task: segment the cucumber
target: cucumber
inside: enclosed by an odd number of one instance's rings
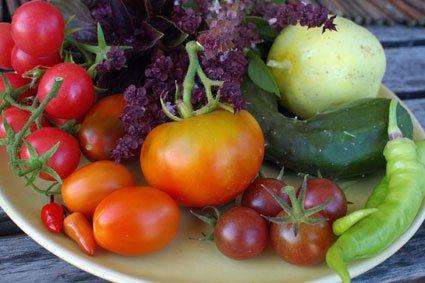
[[[385,167],[385,160],[383,156],[383,149],[388,139],[387,134],[389,105],[390,99],[386,98],[367,98],[358,100],[319,114],[307,120],[287,117],[280,113],[276,96],[257,87],[247,76],[243,81],[241,87],[243,96],[248,102],[247,109],[258,121],[262,129],[265,140],[265,160],[273,162],[279,166],[299,172],[316,175],[320,172],[323,177],[335,179],[354,177],[370,173]],[[413,138],[413,126],[411,118],[407,110],[398,103],[397,116],[398,124],[405,137]]]

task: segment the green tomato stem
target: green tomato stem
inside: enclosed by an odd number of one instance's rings
[[[208,78],[200,66],[198,56],[198,52],[204,50],[202,46],[196,41],[191,41],[186,44],[186,48],[189,58],[189,65],[183,84],[183,96],[182,100],[176,99],[176,104],[179,112],[182,118],[177,117],[169,112],[165,105],[165,103],[161,102],[164,113],[171,119],[175,121],[179,121],[196,116],[203,115],[212,111],[218,106],[233,113],[233,108],[219,102],[219,92],[215,98],[212,91],[212,87],[221,87],[224,83],[221,81],[215,81]],[[197,74],[204,86],[208,102],[206,105],[195,111],[191,101],[192,95],[192,91],[195,86],[195,78]],[[177,90],[175,94],[180,94]]]

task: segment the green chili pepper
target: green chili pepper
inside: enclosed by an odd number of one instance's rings
[[[347,268],[345,264],[355,259],[374,256],[389,245],[408,229],[420,208],[425,194],[425,166],[418,160],[415,143],[411,140],[403,137],[397,126],[395,111],[397,104],[397,100],[392,100],[390,107],[390,115],[388,133],[390,141],[385,145],[384,154],[387,161],[386,170],[386,176],[379,190],[369,204],[369,208],[376,205],[377,211],[363,218],[340,236],[327,252],[326,263],[337,272],[344,282],[351,282]],[[387,189],[384,182],[388,182]]]
[[[376,186],[366,202],[365,207],[366,208],[376,208],[385,198],[389,190],[389,185],[388,187],[389,181],[389,179],[386,175],[385,177],[381,179],[380,183]]]
[[[332,229],[333,229],[333,233],[338,236],[342,234],[348,230],[354,225],[362,219],[369,215],[378,211],[378,209],[376,208],[364,208],[366,209],[361,209],[353,212],[349,214],[334,221]]]

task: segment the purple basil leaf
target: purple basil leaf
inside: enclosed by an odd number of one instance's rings
[[[144,21],[143,20],[140,24],[140,29],[137,29],[136,33],[134,37],[135,40],[135,44],[134,49],[138,51],[145,51],[153,47],[157,42],[160,39],[165,35],[159,31],[153,27],[153,26],[148,23]]]
[[[113,24],[117,33],[121,35],[127,36],[131,36],[135,32],[135,28],[133,24],[132,18],[125,4],[120,0],[110,0],[109,4],[112,12]]]
[[[184,42],[184,41],[188,36],[188,34],[184,33],[173,21],[162,16],[155,16],[157,17],[153,18],[151,22],[153,26],[154,27],[158,30],[164,34],[164,36],[162,39],[162,43],[164,46],[172,48],[177,46]]]
[[[81,28],[83,29],[70,35],[78,41],[87,42],[85,43],[93,42],[97,42],[97,29],[95,20],[92,18],[91,13],[87,6],[83,4],[80,0],[49,0],[50,3],[57,7],[64,17],[66,22],[71,16],[75,15],[75,17],[70,23],[66,29]]]

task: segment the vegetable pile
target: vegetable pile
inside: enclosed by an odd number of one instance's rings
[[[279,1],[224,1],[212,0],[156,1],[108,1],[52,0],[27,2],[16,11],[10,23],[0,23],[0,68],[8,71],[0,75],[0,143],[10,155],[10,164],[17,175],[26,179],[26,185],[46,197],[46,205],[42,207],[40,220],[51,233],[63,233],[76,242],[87,255],[94,256],[98,246],[115,253],[130,256],[147,255],[166,248],[179,232],[181,211],[190,211],[193,222],[202,221],[212,227],[211,234],[195,235],[189,240],[213,241],[220,252],[231,259],[248,260],[261,254],[269,242],[276,256],[291,264],[309,267],[325,260],[347,283],[351,278],[344,264],[359,257],[372,256],[389,245],[409,227],[423,200],[424,143],[418,142],[418,153],[412,140],[413,125],[408,111],[390,99],[376,98],[385,66],[385,58],[381,56],[372,67],[352,63],[372,49],[365,40],[360,51],[348,43],[348,38],[365,36],[377,51],[383,49],[374,36],[347,20],[329,16],[327,10],[303,3],[296,5],[283,4]],[[294,38],[306,39],[314,33],[326,50],[332,43],[330,33],[354,48],[347,60],[330,60],[329,70],[351,70],[361,77],[362,84],[351,75],[321,81],[321,77],[309,76],[324,71],[315,64],[302,63],[299,45],[290,45]],[[382,170],[386,165],[387,174],[371,195],[364,209],[351,212],[344,190],[344,178],[361,176]],[[274,162],[282,171],[276,178],[263,176],[260,169],[264,161]],[[303,182],[295,186],[287,185],[285,170],[303,174]],[[126,159],[138,162],[146,184],[139,184]],[[305,109],[311,101],[321,109]],[[40,186],[39,178],[50,181],[48,186]],[[309,77],[298,85],[300,75]],[[314,62],[323,60],[322,53]],[[305,46],[314,49],[311,42]]]

